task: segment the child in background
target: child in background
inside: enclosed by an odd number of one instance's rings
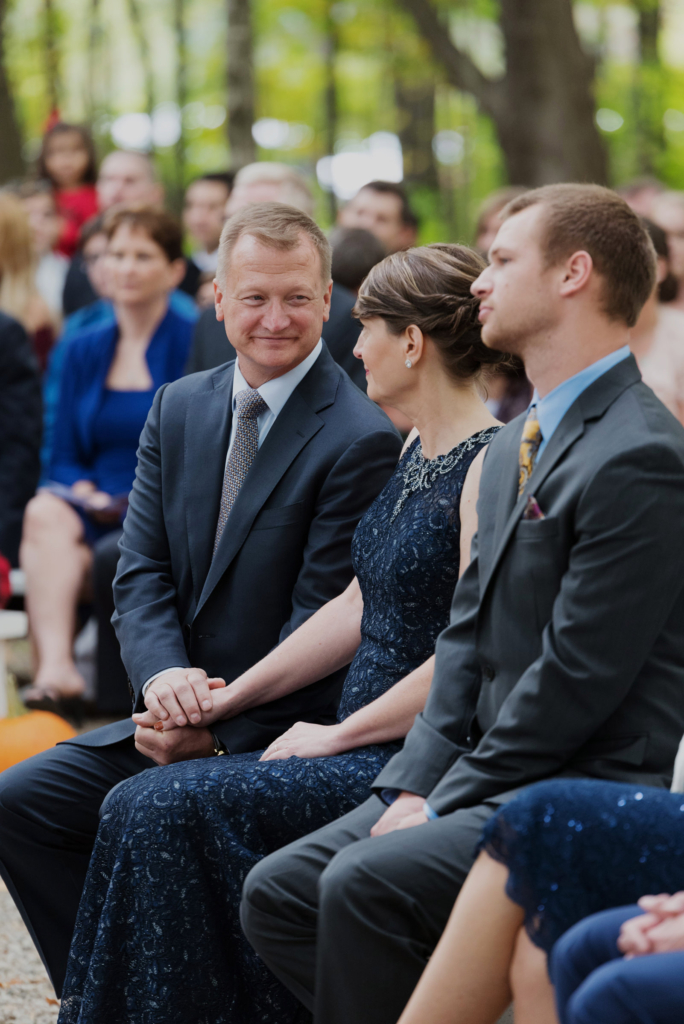
[[[57,210],[54,193],[50,182],[42,180],[23,182],[17,187],[16,194],[21,201],[28,218],[33,238],[33,246],[36,263],[36,283],[38,291],[47,304],[58,326],[62,317],[62,298],[66,276],[69,265],[68,259],[60,253],[54,251],[62,231],[63,220]]]
[[[70,259],[76,250],[81,226],[98,212],[98,202],[95,187],[96,173],[96,159],[93,141],[87,129],[76,125],[57,123],[45,133],[38,163],[38,176],[49,181],[53,187],[57,209],[65,221],[57,246],[57,251]]]

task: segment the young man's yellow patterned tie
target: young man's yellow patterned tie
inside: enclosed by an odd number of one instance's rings
[[[518,496],[522,494],[525,486],[533,471],[535,461],[542,439],[542,435],[537,415],[536,405],[531,405],[524,426],[521,441],[519,455],[519,479]]]

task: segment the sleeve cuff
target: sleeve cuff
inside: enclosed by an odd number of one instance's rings
[[[427,801],[423,805],[423,811],[428,819],[429,820],[436,820],[440,817],[438,813],[431,807]]]
[[[172,671],[185,671],[184,667],[180,666],[172,666],[161,671],[149,677],[143,685],[141,692],[141,695],[144,697],[150,684],[163,675]]]
[[[400,794],[401,790],[393,788],[385,788],[380,791],[380,796],[384,803],[389,806],[394,803]]]

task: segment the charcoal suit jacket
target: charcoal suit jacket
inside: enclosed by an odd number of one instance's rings
[[[231,422],[234,363],[184,378],[159,389],[141,437],[136,478],[120,544],[121,553],[114,589],[116,611],[113,620],[130,680],[134,710],[143,710],[142,686],[149,677],[170,666],[198,666],[230,683],[286,637],[323,604],[341,593],[352,579],[351,539],[358,520],[386,483],[397,463],[402,439],[383,412],[359,391],[323,346],[319,358],[293,392],[265,438],[238,495],[216,551],[212,556]],[[216,725],[215,730],[231,752],[261,749],[297,720],[333,722],[344,674],[344,669],[303,689]],[[134,733],[132,721],[115,724],[79,738],[83,744],[105,745]]]
[[[556,775],[592,777],[664,787],[670,783],[676,751],[684,729],[684,430],[642,381],[631,355],[593,382],[572,405],[545,447],[520,498],[517,493],[518,455],[524,415],[511,422],[491,442],[484,463],[478,504],[479,526],[471,563],[456,587],[449,625],[438,640],[434,678],[425,711],[418,716],[402,751],[391,760],[376,781],[376,789],[397,788],[423,795],[438,815],[480,804],[533,782]],[[524,518],[529,495],[533,495],[545,518]]]

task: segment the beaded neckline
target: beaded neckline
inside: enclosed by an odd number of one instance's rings
[[[494,426],[480,431],[461,442],[447,453],[428,460],[423,456],[420,438],[417,438],[413,448],[406,453],[409,456],[403,470],[404,486],[390,517],[390,525],[394,522],[410,496],[418,491],[429,489],[438,478],[450,472],[459,465],[465,455],[476,447],[487,445],[502,427]]]

